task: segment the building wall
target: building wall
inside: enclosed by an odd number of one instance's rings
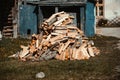
[[[105,0],[104,4],[105,6],[104,5],[105,11],[105,15],[104,15],[106,19],[109,19],[110,20],[116,17],[116,16],[120,16],[120,0]]]
[[[86,11],[85,16],[86,14],[85,26],[85,34],[87,37],[91,37],[95,35],[95,20],[94,9],[95,7],[93,3],[89,2],[87,2],[86,9],[85,13]]]
[[[37,32],[37,15],[36,6],[32,5],[20,5],[19,10],[19,33],[21,36],[26,37],[29,35],[36,34]]]
[[[62,8],[60,5],[58,11],[62,11],[63,9],[63,11],[71,13],[75,15],[78,19],[75,20],[83,31],[84,31],[86,36],[90,37],[95,35],[95,21],[94,8],[95,6],[93,2],[89,1],[85,4],[87,5],[83,5],[77,6],[79,5],[74,6],[72,5],[66,8],[66,5],[62,5]],[[39,9],[35,9],[35,6],[34,5],[24,4],[20,6],[19,11],[19,26],[20,24],[19,32],[21,36],[25,36],[25,37],[29,34],[37,33],[38,23],[39,22],[35,20],[39,19],[37,20],[41,19],[40,20],[43,18],[48,18],[46,17],[45,17],[45,13],[39,13],[40,16],[36,16],[39,14],[34,12],[34,11]],[[39,8],[44,7],[42,8],[49,7],[50,7],[52,6],[46,5],[42,6]],[[38,12],[42,12],[46,11],[48,14],[48,10],[44,9],[42,11],[42,9]],[[52,7],[57,7],[54,5]],[[56,10],[55,8],[54,10]],[[53,12],[52,10],[51,12]],[[40,18],[41,16],[42,18]],[[73,8],[74,7],[76,8]]]

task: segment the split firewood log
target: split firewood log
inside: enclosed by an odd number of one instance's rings
[[[54,23],[53,22],[53,26],[59,26],[63,24],[61,23],[70,17],[67,16],[59,20]]]
[[[76,47],[73,48],[72,59],[76,60],[74,59],[76,59],[75,54],[76,56]]]
[[[46,50],[40,57],[39,60],[47,60],[51,59],[55,57],[57,53],[57,51],[50,51],[50,49]]]
[[[63,26],[73,23],[73,20],[70,18],[65,19],[62,23],[61,26]]]
[[[62,51],[63,51],[68,47],[71,42],[71,41],[68,40],[65,44],[63,48],[62,47]]]
[[[95,55],[99,55],[100,54],[100,50],[95,47],[91,47],[93,48],[93,52]]]
[[[89,44],[87,48],[88,50],[89,55],[93,57],[95,56],[93,50],[93,49],[90,44]]]
[[[64,51],[65,53],[65,60],[68,60],[70,57],[69,53],[69,49],[68,48]]]
[[[65,17],[69,17],[70,15],[66,13],[62,14],[61,14],[57,16],[57,20],[60,20],[64,18]]]
[[[79,48],[77,48],[75,53],[73,54],[73,58],[79,60],[85,59],[84,58],[84,56],[82,52]]]
[[[72,58],[73,54],[73,49],[71,45],[69,49],[70,60],[74,60],[73,56]]]
[[[28,53],[29,55],[29,47],[28,46],[24,46],[23,45],[19,46],[24,50],[21,50],[19,53],[19,58],[21,59],[27,55]]]
[[[51,38],[49,41],[52,43],[57,40],[59,40],[65,37],[65,35],[58,35],[58,36]]]
[[[43,39],[43,32],[42,30],[38,37],[39,43],[38,44],[38,48]]]
[[[64,14],[66,12],[63,11],[61,12],[59,12],[54,14],[44,22],[50,22],[50,21],[54,19],[52,18],[56,18],[54,17],[61,15],[59,14]]]
[[[37,48],[34,46],[30,46],[29,49],[30,53],[32,53],[32,54],[37,51]]]
[[[56,26],[54,30],[66,30],[69,29],[65,26]]]
[[[62,30],[57,30],[57,29],[52,32],[60,34],[64,34],[69,33],[67,32],[69,31],[65,30],[60,29]]]
[[[83,43],[79,48],[82,54],[83,54],[83,58],[85,59],[89,59],[90,57],[90,56],[87,51],[87,47],[86,49],[87,44],[85,43]]]
[[[65,45],[62,43],[61,43],[58,51],[59,53],[60,54],[61,54]]]
[[[75,26],[73,25],[67,25],[68,30],[69,29],[72,29],[77,30],[81,35],[85,35],[83,33],[83,31],[82,31]]]
[[[60,56],[60,60],[65,60],[65,52],[61,52]]]
[[[65,37],[59,40],[57,40],[51,43],[53,45],[57,43],[62,43],[67,41],[68,39],[68,37]]]

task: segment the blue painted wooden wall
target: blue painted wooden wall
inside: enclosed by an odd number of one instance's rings
[[[85,21],[86,19],[85,24],[85,34],[87,37],[91,37],[95,35],[95,22],[94,9],[95,5],[94,7],[94,3],[88,2],[87,1],[86,10],[86,17]]]
[[[37,24],[37,17],[38,17],[35,12],[35,7],[37,6],[30,5],[26,4],[28,5],[20,5],[19,12],[19,31],[20,35],[25,36],[26,38],[28,31],[29,30],[30,30],[30,34],[37,33],[37,28],[38,30],[37,26],[38,22]],[[94,8],[95,7],[93,3],[89,2],[87,2],[86,7],[80,7],[80,8],[81,24],[80,22],[81,26],[81,29],[84,31],[86,36],[90,37],[95,35],[95,27],[94,29],[95,23]]]
[[[35,33],[36,35],[37,31],[37,17],[35,11],[35,6],[29,5],[20,5],[19,10],[19,32],[21,36],[26,37],[27,37],[28,32],[30,35]]]

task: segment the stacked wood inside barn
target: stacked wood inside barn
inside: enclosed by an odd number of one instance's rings
[[[17,16],[17,5],[18,1],[17,3],[18,0],[11,0],[9,4],[11,5],[7,7],[10,9],[7,11],[7,16],[8,14],[6,22],[4,22],[5,24],[3,28],[3,36],[6,37],[11,37],[11,39],[14,35],[14,30],[15,32],[14,28],[13,24],[14,26],[14,22],[15,18],[17,18],[16,14]]]

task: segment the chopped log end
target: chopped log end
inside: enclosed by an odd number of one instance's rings
[[[100,54],[100,50],[95,47],[93,47],[93,51],[95,55],[99,55]]]

